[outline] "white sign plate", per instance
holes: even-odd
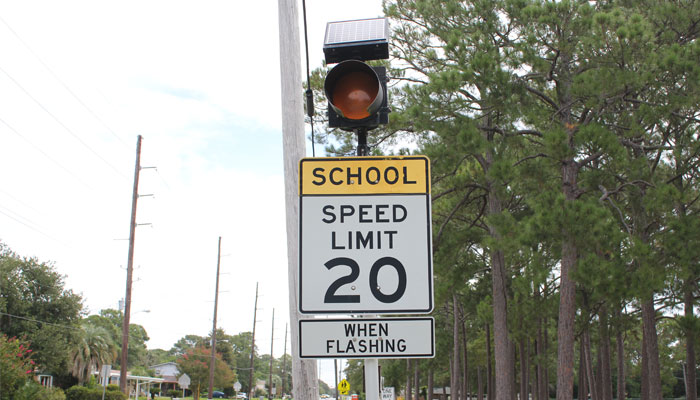
[[[433,308],[432,250],[429,163],[425,156],[405,157],[315,158],[302,160],[300,164],[300,213],[299,310],[305,314],[333,313],[354,314],[359,313],[390,314],[429,313]]]
[[[301,358],[427,358],[434,357],[434,321],[432,317],[410,317],[405,318],[383,318],[325,319],[299,320],[299,353]]]
[[[382,389],[381,396],[381,400],[395,400],[395,392],[394,387],[385,387]]]
[[[191,381],[190,377],[186,374],[182,374],[178,380],[178,383],[181,388],[188,389],[191,382]]]

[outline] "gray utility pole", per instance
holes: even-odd
[[[303,90],[301,80],[302,72],[301,67],[299,33],[297,0],[278,0],[282,115],[286,218],[289,296],[289,306],[292,344],[298,343],[300,315],[296,296],[298,271],[298,219],[299,215],[298,182],[298,161],[305,156],[305,145],[303,99]],[[299,357],[296,345],[292,345],[293,398],[297,400],[317,400],[319,396],[316,360],[303,360]]]
[[[209,373],[208,399],[212,399],[213,392],[214,380],[216,353],[216,334],[217,316],[218,304],[219,282],[220,270],[221,248],[221,238],[219,235],[218,242],[217,265],[216,273],[215,296],[212,334],[211,351],[211,357]]]
[[[126,289],[122,331],[122,343],[120,365],[120,390],[128,396],[127,372],[128,364],[128,354],[129,332],[131,304],[132,281],[133,275],[133,265],[136,219],[136,214],[138,195],[138,187],[140,171],[140,160],[142,136],[138,134],[137,139],[136,157],[132,197],[132,204],[130,224],[130,230],[127,269]]]
[[[269,367],[268,400],[272,400],[272,389],[273,385],[272,380],[273,353],[274,330],[274,317],[275,311],[273,307],[272,315],[272,319],[271,340],[271,345],[270,358]]]
[[[251,349],[249,375],[249,399],[253,399],[255,392],[255,382],[253,381],[254,373],[254,368],[255,346],[255,338],[256,324],[257,312],[258,290],[258,283],[256,283],[256,290],[254,312],[253,328],[252,332]]]

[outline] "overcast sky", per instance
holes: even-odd
[[[143,135],[142,166],[141,176],[137,218],[137,227],[131,322],[143,325],[150,336],[149,348],[168,349],[185,334],[207,335],[211,331],[218,236],[222,237],[221,281],[218,325],[230,334],[252,330],[255,286],[259,282],[257,344],[261,353],[270,352],[272,312],[275,308],[274,356],[282,355],[285,324],[289,322],[281,124],[277,1],[158,1],[2,1],[0,13],[0,240],[20,255],[52,263],[65,278],[66,287],[82,294],[89,314],[116,307],[124,296],[132,189],[137,135]],[[382,16],[381,0],[307,0],[311,68],[321,66],[325,22]],[[321,364],[322,378],[332,384],[332,362]]]

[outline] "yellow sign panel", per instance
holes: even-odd
[[[424,156],[404,156],[402,157],[371,157],[319,158],[305,158],[300,161],[300,195],[351,195],[374,194],[430,194],[429,170],[430,166],[429,159]]]
[[[350,389],[350,385],[348,381],[346,379],[342,379],[338,384],[338,390],[340,394],[345,395],[349,394]]]

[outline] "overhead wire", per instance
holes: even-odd
[[[52,157],[23,135],[10,125],[2,118],[0,116],[0,122],[5,125],[8,129],[14,133],[49,160],[74,178],[81,184],[92,191],[92,187],[86,183],[75,174]]]
[[[70,93],[77,102],[104,127],[120,142],[124,145],[126,149],[130,149],[130,146],[110,127],[80,98],[68,86],[34,51],[6,21],[0,15],[0,20],[19,41],[42,65],[64,88],[69,93]]]
[[[75,326],[63,324],[59,324],[40,320],[32,318],[20,316],[0,311],[0,315],[4,315],[10,317],[8,318],[13,318],[37,323],[42,324],[53,326],[69,330],[76,330],[80,331],[83,329],[79,326]],[[142,337],[140,336],[132,335],[128,335],[130,339],[138,339]],[[140,325],[138,324],[129,324],[132,325]]]
[[[13,77],[0,66],[0,71],[4,74],[18,87],[56,122],[67,132],[83,146],[120,176],[128,180],[129,178],[120,171],[90,146],[75,133],[33,96]]]
[[[52,240],[53,240],[62,245],[71,248],[67,244],[52,236],[44,232],[17,218],[16,218],[9,214],[0,210],[0,214],[4,215],[9,218],[42,235]],[[4,207],[0,207],[25,220],[29,221],[27,218],[23,217],[16,213]]]

